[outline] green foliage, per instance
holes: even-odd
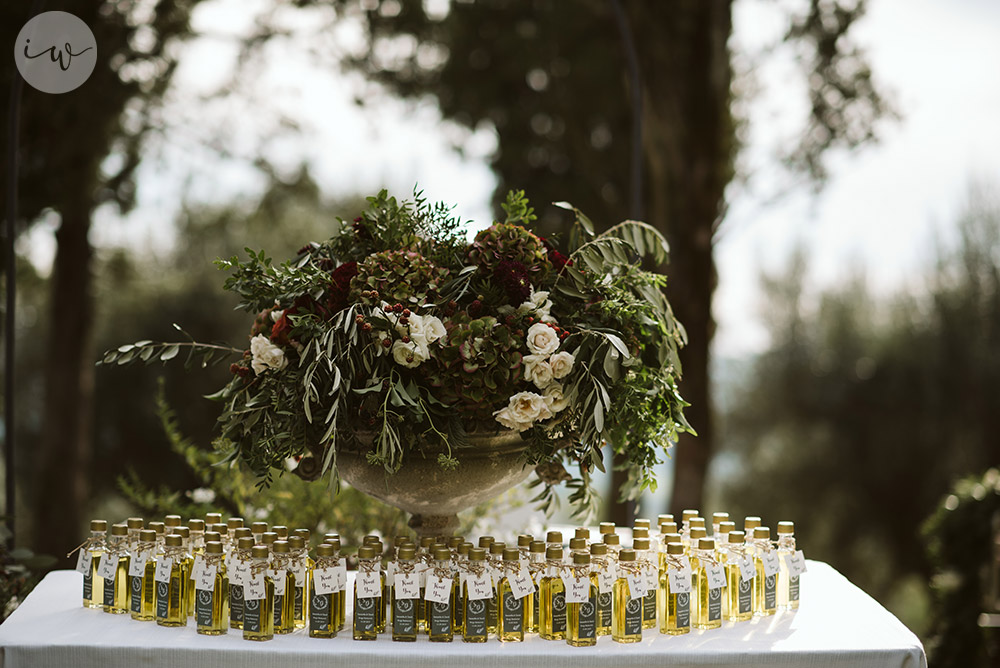
[[[11,536],[4,520],[0,525],[0,622],[6,619],[26,597],[48,571],[58,563],[54,556],[36,554],[31,550],[23,547],[8,550],[6,546],[10,544]]]

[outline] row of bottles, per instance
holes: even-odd
[[[593,645],[604,634],[621,643],[638,642],[649,628],[671,636],[720,626],[724,620],[737,622],[799,607],[799,576],[805,568],[803,553],[796,549],[792,522],[780,522],[776,545],[758,517],[747,517],[740,532],[724,513],[714,514],[711,537],[697,511],[685,511],[680,528],[671,515],[660,515],[654,532],[649,521],[638,520],[631,532],[631,547],[625,548],[614,524],[601,523],[599,541],[591,542],[590,529],[578,528],[566,547],[561,532],[549,531],[544,542],[525,534],[512,547],[483,535],[476,546],[460,537],[395,538],[388,553],[379,536],[367,536],[357,552],[357,572],[353,588],[352,638],[363,641],[388,633],[394,641],[411,642],[424,634],[433,642],[486,642],[491,635],[504,642],[522,641],[527,633],[577,646]],[[257,523],[245,528],[242,519],[214,515],[182,525],[179,515],[148,523],[137,517],[108,528],[103,519],[91,522],[91,537],[81,546],[77,569],[84,573],[83,605],[166,626],[185,626],[192,617],[199,633],[215,636],[237,628],[247,640],[265,640],[306,627],[310,637],[333,638],[346,627],[347,566],[337,534],[327,534],[309,557],[309,532]]]

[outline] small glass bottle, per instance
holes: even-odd
[[[187,556],[184,565],[184,570],[187,580],[187,584],[184,604],[186,613],[189,617],[194,615],[194,583],[191,578],[194,560],[190,547],[190,529],[186,526],[175,526],[168,529],[169,532],[181,536],[184,549]]]
[[[172,530],[182,525],[182,519],[180,515],[166,515],[164,519],[165,535],[168,535],[175,532]]]
[[[156,536],[155,544],[154,557],[162,556],[165,549],[165,539],[166,531],[164,522],[155,521],[147,522],[147,529],[153,530]]]
[[[291,568],[291,559],[290,546],[287,540],[276,539],[271,546],[272,552],[270,567],[268,574],[271,578],[274,585],[273,616],[274,633],[281,635],[290,633],[295,630],[294,619],[294,607],[295,575]]]
[[[616,533],[616,525],[612,522],[601,522],[599,525],[599,534],[601,538],[602,542],[605,535],[612,534]]]
[[[452,642],[454,635],[453,631],[454,617],[452,606],[454,599],[455,583],[451,566],[451,552],[448,547],[438,546],[433,550],[430,568],[425,572],[428,578],[427,587],[431,586],[430,577],[434,578],[447,588],[447,602],[425,600],[425,606],[429,638],[431,642]],[[429,594],[425,587],[425,597]]]
[[[355,581],[354,600],[353,633],[354,640],[376,640],[378,636],[378,626],[379,620],[378,609],[382,606],[381,602],[385,576],[381,570],[381,551],[372,544],[361,546],[358,552],[358,573]]]
[[[646,595],[642,598],[643,616],[642,629],[651,629],[657,627],[657,600],[658,568],[650,549],[648,538],[634,538],[633,543],[633,548],[636,554],[636,560],[640,567],[646,582]],[[641,533],[647,532],[640,528]]]
[[[540,602],[539,609],[539,634],[542,639],[549,640],[564,640],[566,631],[566,615],[565,586],[561,577],[564,564],[562,547],[546,547],[546,571],[540,582],[539,589]]]
[[[339,615],[336,609],[337,601],[337,589],[340,585],[338,576],[335,571],[338,565],[338,551],[333,545],[325,543],[316,547],[316,556],[309,581],[308,597],[309,605],[308,621],[310,637],[323,638],[332,638],[337,635]]]
[[[485,548],[472,548],[469,552],[467,567],[466,579],[462,586],[462,598],[464,611],[463,618],[463,641],[471,643],[484,643],[488,640],[487,619],[488,595],[484,596],[475,593],[470,586],[470,581],[474,579],[479,580],[490,577],[487,568],[487,557]]]
[[[726,599],[728,604],[724,615],[727,621],[747,621],[753,617],[753,592],[755,577],[744,579],[742,565],[745,559],[749,565],[748,571],[755,571],[752,557],[748,555],[743,531],[728,531],[727,539],[728,555],[725,566],[727,581]]]
[[[770,528],[758,525],[753,531],[752,545],[756,569],[756,578],[754,590],[754,616],[769,616],[775,614],[777,606],[777,569],[773,569],[772,573],[768,575],[768,567],[766,562],[777,557],[770,540]]]
[[[269,551],[265,545],[254,545],[251,550],[251,559],[249,571],[244,582],[243,634],[243,640],[260,641],[268,641],[274,638],[274,583],[269,574]]]
[[[105,612],[115,614],[127,614],[129,610],[129,593],[128,570],[130,558],[128,550],[128,531],[126,523],[112,525],[104,559],[107,560],[106,573],[111,573],[111,577],[104,577],[103,588],[103,603],[102,608]]]
[[[334,558],[337,565],[343,567],[345,575],[345,579],[339,588],[335,593],[334,600],[334,613],[336,616],[336,629],[338,632],[344,629],[346,622],[346,610],[347,606],[346,601],[347,590],[346,583],[346,561],[341,555],[341,544],[339,539],[325,539],[324,543],[334,548]]]
[[[135,548],[139,541],[139,532],[145,528],[143,518],[139,517],[130,517],[126,519],[127,532],[128,530],[127,541],[128,548],[130,552]]]
[[[204,535],[206,530],[206,526],[204,520],[198,519],[190,519],[187,525],[190,532],[190,551],[195,556],[204,554],[205,548],[205,539]]]
[[[264,533],[268,532],[268,523],[261,521],[251,522],[251,530],[255,545],[262,544],[262,538]]]
[[[435,542],[437,539],[425,536],[420,539],[420,546],[416,556],[416,566],[418,573],[422,573],[428,569],[433,559],[433,550],[442,543]],[[416,602],[417,608],[417,629],[419,633],[427,633],[427,616],[426,607],[424,599],[425,592],[424,585],[424,579],[421,575],[420,599]]]
[[[746,516],[744,522],[744,532],[746,537],[746,541],[750,544],[753,540],[753,530],[758,527],[762,526],[761,518],[758,516]]]
[[[641,597],[632,598],[628,581],[628,576],[635,578],[642,578],[642,572],[639,564],[636,560],[636,552],[631,549],[622,549],[619,554],[618,565],[618,576],[614,585],[614,599],[612,637],[614,641],[622,643],[634,643],[642,640],[642,602]]]
[[[236,544],[230,556],[229,580],[230,606],[230,627],[234,629],[243,629],[245,595],[245,584],[252,561],[252,550],[254,543],[252,536],[242,536],[237,539]]]
[[[106,553],[106,544],[107,522],[103,520],[92,520],[90,524],[90,536],[81,547],[80,566],[83,571],[83,607],[92,608],[102,608],[104,599],[103,586],[103,578],[97,575],[97,570],[101,560]]]
[[[568,644],[572,646],[592,646],[596,644],[597,634],[597,603],[599,586],[597,574],[592,570],[590,553],[586,552],[578,552],[573,554],[573,565],[569,574],[577,581],[582,580],[586,582],[587,595],[585,601],[581,602],[576,601],[567,603],[567,620],[566,639]]]
[[[520,642],[524,640],[524,634],[528,619],[530,608],[526,597],[518,597],[515,589],[510,583],[517,576],[521,569],[520,554],[518,550],[513,548],[507,548],[503,551],[501,569],[497,585],[496,602],[496,607],[498,611],[498,625],[497,634],[500,642]]]
[[[715,540],[710,538],[700,538],[696,549],[692,549],[691,562],[696,584],[694,589],[698,603],[693,625],[698,629],[714,629],[721,627],[722,613],[722,587],[713,587],[710,576],[710,569],[721,568],[715,557]]]
[[[206,528],[212,525],[222,523],[222,514],[215,512],[206,513],[204,520]]]
[[[376,628],[378,633],[382,633],[386,631],[388,619],[388,598],[384,595],[376,600]],[[381,569],[383,593],[387,590],[385,571],[382,567],[383,563],[383,556],[385,552],[384,544],[377,538],[368,544],[375,549],[378,556],[378,560]]]
[[[314,565],[306,550],[306,543],[296,529],[295,535],[289,538],[291,570],[294,574],[294,589],[292,595],[293,621],[295,629],[305,628],[307,623],[308,607],[305,601],[308,590],[308,581]]]
[[[175,534],[170,534],[165,537],[164,554],[156,559],[155,579],[156,583],[156,621],[158,625],[173,627],[187,625],[186,601],[188,582],[185,566],[189,558],[184,548],[182,536]]]
[[[390,590],[390,607],[392,615],[392,641],[415,642],[417,637],[417,604],[421,602],[420,593],[419,573],[417,569],[417,550],[412,543],[400,545],[397,551],[396,569],[393,587]]]
[[[679,635],[689,633],[691,625],[691,612],[690,599],[691,579],[687,574],[690,570],[690,565],[683,546],[677,534],[677,540],[666,544],[664,568],[661,572],[658,590],[658,606],[661,611],[660,618],[660,632],[667,635]],[[671,575],[684,584],[675,590],[671,585]]]
[[[503,555],[506,545],[504,542],[495,541],[490,544],[488,550],[487,567],[491,577],[491,581],[493,589],[491,597],[488,602],[487,615],[487,627],[488,633],[494,634],[498,633],[498,624],[499,610],[497,602],[498,598],[498,588],[499,582],[503,569]]]
[[[573,537],[569,540],[569,559],[571,560],[574,554],[589,554],[589,548],[586,539]]]
[[[721,530],[720,526],[722,522],[730,521],[730,516],[728,512],[716,512],[712,514],[712,536],[719,542]]]
[[[462,635],[464,628],[464,613],[463,584],[468,571],[469,552],[474,547],[472,543],[463,541],[456,550],[453,560],[452,567],[454,587],[452,604],[453,616],[453,635]]]
[[[530,547],[531,543],[534,539],[532,535],[528,534],[519,534],[517,540],[517,549],[518,549],[521,562],[526,566],[529,560]]]
[[[230,623],[229,604],[229,586],[228,575],[226,571],[224,547],[221,541],[209,541],[204,544],[204,571],[196,579],[195,610],[195,618],[197,626],[197,633],[204,635],[219,635],[226,634]]]
[[[539,633],[540,627],[540,611],[539,606],[541,598],[539,589],[542,578],[545,574],[546,567],[545,554],[545,543],[541,541],[532,541],[529,546],[528,569],[533,582],[534,590],[529,596],[527,604],[529,610],[526,631],[530,633]]]
[[[613,562],[617,562],[619,554],[622,548],[620,537],[617,533],[611,533],[602,535],[602,541],[607,547],[609,556]]]
[[[289,530],[287,526],[281,525],[278,525],[271,527],[271,532],[274,532],[276,535],[276,540],[287,540],[289,536]]]
[[[613,587],[615,576],[610,570],[610,560],[608,559],[607,546],[602,543],[595,543],[590,546],[591,566],[591,572],[593,577],[597,578],[598,586],[598,592],[596,602],[596,636],[611,635],[613,608]]]
[[[777,583],[777,606],[783,610],[796,610],[799,606],[800,584],[800,576],[790,574],[788,560],[796,554],[796,544],[794,534],[794,523],[789,521],[782,521],[777,524],[778,544],[777,549],[780,567]]]
[[[156,534],[154,530],[143,530],[139,531],[139,536],[130,561],[130,574],[129,581],[131,618],[138,621],[153,621],[155,617],[155,558]]]

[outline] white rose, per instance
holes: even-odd
[[[553,369],[543,355],[527,355],[522,358],[524,365],[524,378],[530,382],[534,383],[538,388],[543,389],[553,381]]]
[[[495,419],[503,426],[509,429],[515,430],[520,432],[531,428],[532,424],[519,422],[514,418],[513,413],[510,407],[506,407],[494,412]]]
[[[259,375],[268,369],[279,370],[283,369],[287,364],[287,360],[281,348],[273,344],[261,333],[251,339],[252,367],[255,373]]]
[[[532,354],[543,355],[548,355],[556,351],[559,345],[559,338],[554,329],[547,324],[541,323],[535,323],[529,328],[527,336],[527,344],[528,348]]]
[[[415,368],[421,363],[429,358],[429,353],[425,345],[423,345],[411,339],[408,343],[398,340],[393,343],[392,350],[392,354],[395,361],[399,364],[408,368]]]
[[[575,358],[570,352],[562,351],[552,355],[549,362],[554,379],[561,379],[568,375],[572,370]]]
[[[530,298],[531,301],[537,309],[541,309],[548,310],[552,304],[548,299],[549,293],[548,291],[532,291]]]
[[[561,384],[554,382],[546,387],[544,391],[544,397],[551,412],[556,413],[560,412],[566,408],[569,402],[563,393],[563,388]]]
[[[427,343],[432,343],[446,336],[447,331],[440,319],[435,316],[424,316],[423,321]]]
[[[536,421],[551,418],[552,414],[543,396],[532,392],[520,392],[510,398],[508,406],[511,412],[511,417],[517,422],[530,424]]]

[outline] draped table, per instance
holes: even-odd
[[[81,606],[82,575],[74,571],[50,572],[7,621],[0,626],[0,664],[4,668],[38,668],[70,666],[77,668],[200,666],[206,668],[317,668],[382,666],[451,668],[480,667],[523,668],[530,665],[557,668],[644,666],[729,666],[853,668],[926,668],[926,659],[920,640],[883,607],[824,562],[809,561],[801,582],[802,599],[800,610],[740,623],[724,623],[723,628],[671,637],[646,629],[642,642],[625,646],[602,636],[595,647],[579,648],[529,635],[523,643],[501,643],[492,637],[487,644],[447,643],[431,643],[424,635],[414,643],[392,642],[389,633],[370,643],[351,640],[349,610],[346,630],[333,639],[310,639],[304,629],[261,643],[244,641],[239,630],[213,637],[198,635],[192,619],[186,628],[163,628],[152,622],[133,621],[129,615],[113,615]]]

